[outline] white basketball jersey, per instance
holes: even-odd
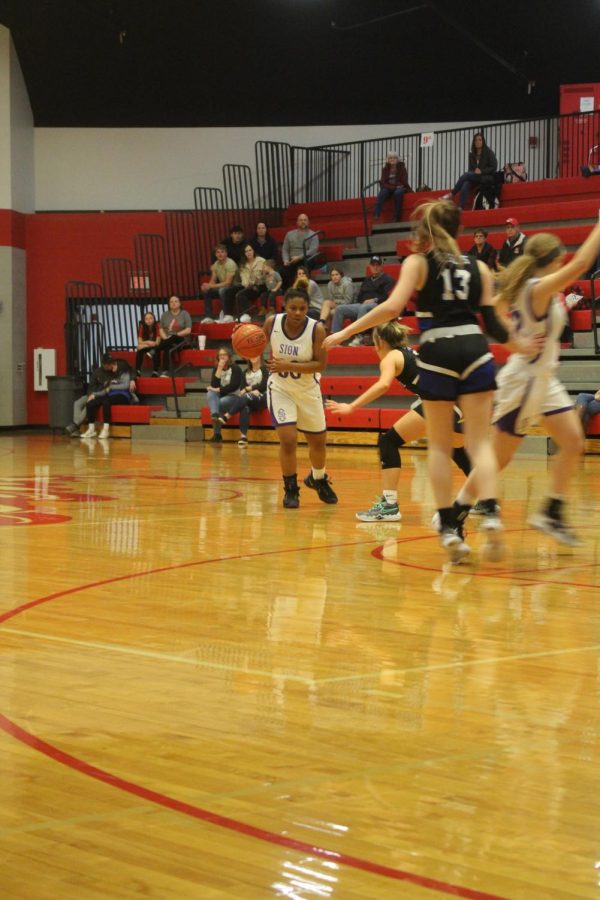
[[[315,329],[318,323],[315,319],[306,318],[304,328],[300,334],[292,339],[285,331],[286,313],[277,314],[274,318],[271,334],[271,350],[274,358],[294,362],[308,362],[314,359],[314,347]],[[320,385],[320,373],[310,373],[302,374],[295,372],[272,373],[268,382],[277,389],[287,392],[294,392],[305,391]]]
[[[550,411],[570,408],[569,400],[555,375],[559,360],[560,348],[559,340],[566,321],[566,314],[558,296],[553,296],[544,317],[536,317],[532,307],[532,289],[538,279],[531,278],[520,292],[511,311],[511,316],[516,326],[517,333],[523,337],[544,336],[545,342],[542,352],[536,356],[526,356],[520,353],[513,353],[497,377],[498,390],[495,397],[494,422],[499,421],[513,411],[519,410],[514,424],[515,434],[524,434],[531,426],[536,424],[541,414],[546,414]]]

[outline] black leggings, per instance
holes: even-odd
[[[171,355],[172,355],[170,351],[174,352],[184,346],[187,342],[187,338],[174,335],[173,335],[162,341],[158,348],[157,361],[162,357],[162,369],[167,371],[170,367]]]
[[[152,361],[152,365],[153,369],[158,369],[160,365],[160,351],[159,347],[154,347],[136,351],[135,364],[136,371],[141,371],[142,369],[144,359],[146,355],[149,355]]]
[[[90,401],[86,404],[87,420],[91,424],[96,421],[97,410],[102,406],[104,422],[107,424],[111,422],[111,410],[113,405],[130,405],[131,401],[131,397],[121,393],[116,393],[112,395],[108,394],[101,397],[97,397]]]

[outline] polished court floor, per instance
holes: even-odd
[[[518,457],[503,478],[503,507],[510,551],[505,562],[448,568],[430,526],[432,506],[422,449],[403,453],[402,523],[360,525],[353,513],[370,505],[379,489],[375,450],[337,447],[330,450],[329,469],[341,503],[327,508],[306,488],[298,511],[283,510],[275,445],[136,444],[121,440],[86,442],[35,434],[0,437],[0,797],[0,897],[5,898],[313,898],[523,898],[600,898],[600,707],[600,456],[582,461],[569,514],[587,544],[571,552],[527,528],[526,519],[545,490],[546,457]]]

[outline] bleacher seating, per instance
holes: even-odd
[[[464,251],[473,243],[472,232],[477,227],[486,227],[490,243],[499,249],[505,237],[505,220],[510,215],[520,220],[522,230],[529,236],[543,230],[557,234],[571,253],[587,236],[600,206],[600,179],[571,178],[502,186],[500,209],[463,212],[463,223],[466,233],[460,236],[459,244]],[[297,205],[286,210],[281,228],[270,230],[279,241],[294,226],[299,212],[307,212],[313,228],[322,230],[321,249],[327,261],[343,260],[345,248],[351,250],[343,267],[347,273],[349,268],[355,281],[370,273],[369,260],[371,253],[360,241],[364,228],[360,198],[340,201]],[[347,400],[363,392],[378,379],[378,357],[372,346],[334,348],[329,354],[328,367],[321,380],[323,397]],[[334,441],[337,434],[347,432],[346,442],[373,443],[379,430],[389,428],[410,406],[410,394],[396,381],[389,392],[393,400],[358,409],[347,417],[326,410],[327,423]],[[204,301],[200,299],[184,300],[184,306],[194,318],[193,336],[204,335],[209,346],[206,350],[183,350],[178,363],[199,370],[213,366],[216,347],[221,343],[230,343],[233,325],[218,323],[202,325],[199,320],[204,316]],[[139,407],[120,407],[115,421],[149,423],[158,407],[149,404],[159,403],[174,393],[171,379],[140,378],[137,385],[143,402]],[[394,248],[401,258],[410,252],[410,242],[404,239],[396,240],[395,226],[382,224],[372,233],[378,237],[375,252],[384,257],[384,269],[394,280],[400,276],[401,262],[394,262]],[[265,410],[249,416],[256,440],[262,428],[266,440],[273,439],[270,412]],[[571,310],[571,324],[576,336],[591,330],[591,309]],[[415,206],[423,201],[439,197],[443,191],[405,195],[404,218],[409,219]],[[575,283],[588,302],[597,288],[585,279],[576,279]],[[502,345],[490,345],[497,365],[503,364],[509,354]],[[209,429],[212,423],[209,410],[205,407],[195,414],[201,425]],[[600,438],[600,415],[589,422],[588,435]],[[179,398],[185,393],[186,378],[176,378],[176,392]],[[417,332],[418,325],[414,316],[406,315],[402,321]],[[224,432],[234,432],[239,426],[238,416],[232,418]],[[134,352],[116,353],[133,365]],[[387,238],[389,251],[379,249]],[[318,280],[324,282],[328,276],[324,271]],[[369,202],[369,217],[374,203],[373,197]]]

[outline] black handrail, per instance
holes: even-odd
[[[370,232],[368,224],[368,219],[367,206],[365,196],[365,192],[380,182],[379,178],[365,185],[361,189],[361,203],[364,232],[367,250],[369,254],[372,252],[372,247],[370,239]]]
[[[309,244],[315,237],[321,236],[325,236],[325,232],[321,229],[317,230],[313,230],[309,236],[303,240],[303,256],[305,260],[308,259],[306,251]],[[321,255],[320,246],[316,255],[317,256]]]

